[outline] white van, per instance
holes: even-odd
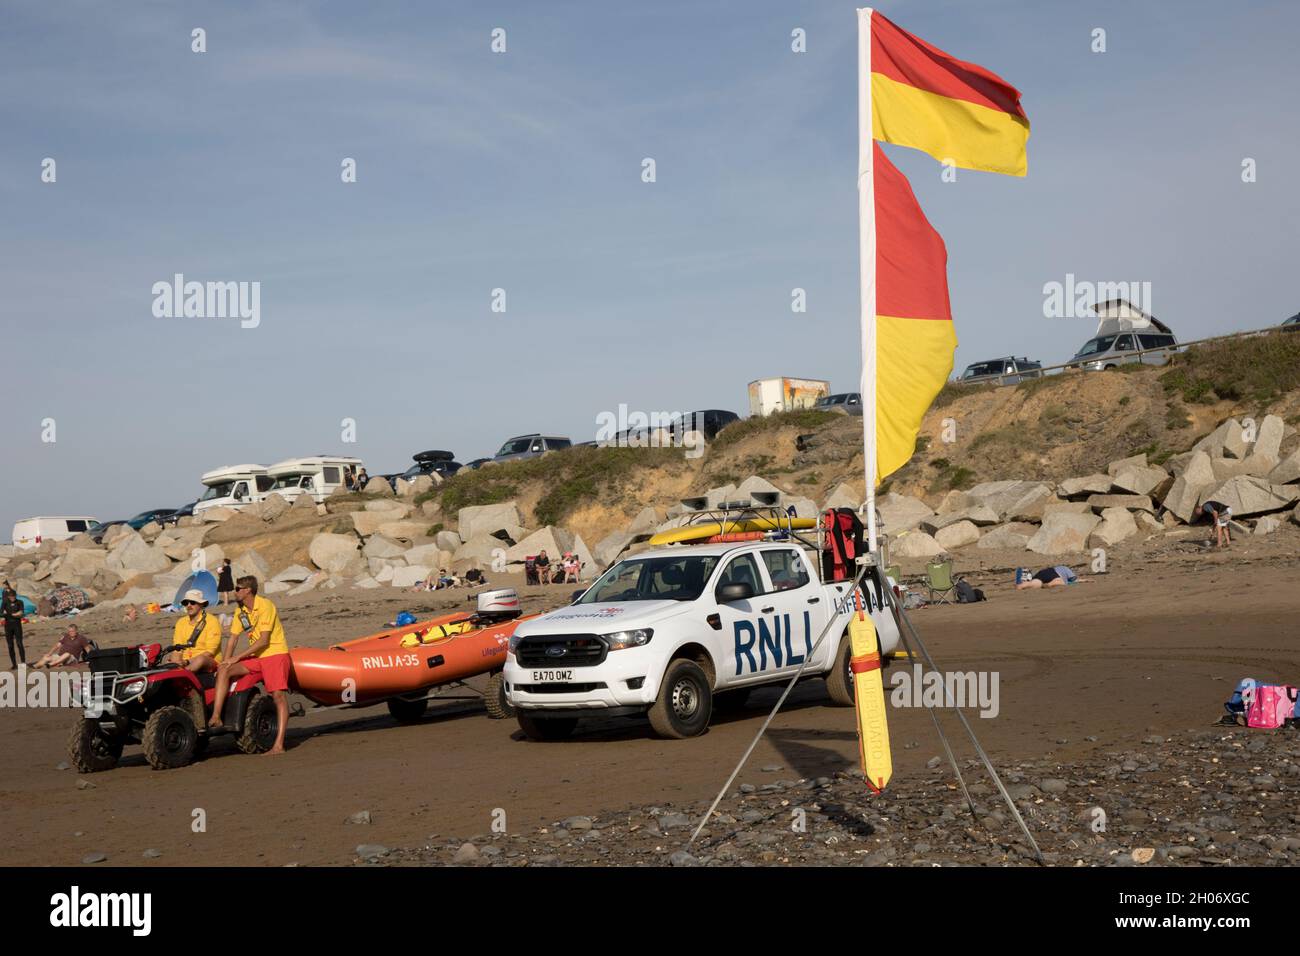
[[[12,534],[13,544],[19,548],[30,549],[38,547],[45,541],[53,541],[66,540],[86,531],[98,524],[98,519],[88,516],[60,516],[56,517],[35,517],[21,520],[15,523]]]
[[[304,458],[286,460],[270,466],[268,473],[274,482],[270,491],[282,495],[291,505],[302,493],[309,493],[317,503],[321,503],[339,487],[344,484],[344,470],[349,467],[358,472],[363,466],[363,462],[357,458],[340,456],[336,457],[315,456]]]
[[[266,467],[258,464],[242,464],[238,465],[224,465],[201,476],[201,481],[207,489],[194,505],[193,511],[196,516],[206,510],[217,507],[226,507],[238,509],[249,507],[265,498],[273,483]]]

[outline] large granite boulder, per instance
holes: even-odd
[[[1249,476],[1237,476],[1226,481],[1202,488],[1197,505],[1209,500],[1219,501],[1229,507],[1236,518],[1283,510],[1300,498],[1300,487],[1292,485],[1274,485],[1265,479]]]
[[[1044,555],[1056,555],[1087,550],[1089,537],[1093,530],[1100,524],[1102,519],[1092,513],[1084,514],[1056,512],[1045,516],[1041,526],[1028,543],[1028,549]]]
[[[1162,502],[1165,509],[1184,523],[1190,522],[1201,499],[1200,495],[1202,490],[1214,482],[1214,474],[1210,457],[1205,451],[1197,451],[1183,465],[1182,471],[1175,480]]]

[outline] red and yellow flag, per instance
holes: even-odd
[[[988,69],[955,58],[902,29],[874,10],[871,16],[870,56],[873,138],[880,141],[920,149],[941,162],[950,162],[959,167],[1024,177],[1027,167],[1026,146],[1030,124],[1020,104],[1020,92]]]
[[[946,273],[947,251],[942,238],[927,220],[905,176],[887,158],[878,144],[872,143],[876,242],[876,483],[910,460],[923,416],[951,373],[957,340],[953,326]]]

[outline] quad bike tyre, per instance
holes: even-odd
[[[261,754],[271,749],[275,742],[278,731],[278,717],[274,699],[267,693],[258,693],[250,703],[245,718],[242,730],[236,740],[236,744],[240,751],[246,754]]]
[[[172,769],[182,767],[192,762],[196,750],[199,733],[188,710],[177,706],[165,706],[151,714],[142,733],[142,741],[146,758],[152,768],[156,770]]]
[[[507,719],[516,716],[516,710],[507,700],[505,692],[505,682],[503,672],[496,672],[489,677],[484,692],[484,702],[488,716],[492,719]]]
[[[70,761],[79,773],[101,772],[113,768],[119,762],[125,741],[120,737],[107,735],[102,732],[97,721],[83,716],[78,717],[72,728],[68,738],[67,747]]]

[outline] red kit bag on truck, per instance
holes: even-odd
[[[864,527],[856,512],[849,508],[828,509],[822,516],[822,527],[825,532],[822,575],[823,581],[841,581],[851,579],[854,575],[856,567],[856,558],[865,553],[864,538]]]

